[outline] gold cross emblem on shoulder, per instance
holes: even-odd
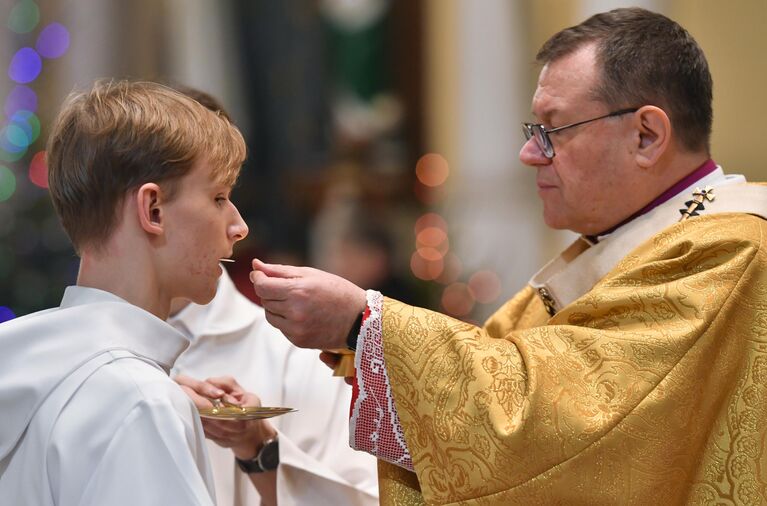
[[[683,221],[694,216],[698,216],[698,211],[705,210],[704,203],[706,201],[712,202],[715,198],[714,189],[710,186],[706,186],[704,189],[696,188],[693,194],[693,199],[684,203],[686,207],[679,210],[682,215],[679,221]]]

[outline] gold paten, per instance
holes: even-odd
[[[296,411],[295,409],[284,407],[245,407],[230,405],[225,406],[215,406],[211,408],[198,409],[201,418],[221,420],[241,421],[272,418],[273,417]]]

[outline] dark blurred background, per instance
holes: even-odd
[[[536,48],[553,32],[599,11],[630,3],[605,0],[473,1],[461,0],[0,0],[0,66],[7,70],[0,78],[3,117],[0,122],[0,321],[58,304],[64,288],[76,280],[78,261],[48,202],[44,146],[49,125],[65,95],[102,77],[147,79],[193,86],[218,97],[245,135],[250,151],[233,198],[250,227],[250,236],[236,248],[237,263],[229,269],[242,291],[252,296],[247,279],[250,258],[320,267],[407,302],[445,311],[462,319],[479,322],[523,284],[535,270],[573,238],[571,234],[544,230],[534,186],[534,171],[521,167],[516,157],[522,140],[519,123],[529,118],[529,104],[538,70],[533,63]],[[714,157],[731,172],[745,173],[752,179],[765,179],[756,139],[767,110],[760,88],[767,74],[765,65],[767,1],[742,0],[727,6],[708,0],[630,2],[663,12],[684,24],[708,52],[715,83]]]

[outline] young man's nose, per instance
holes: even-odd
[[[234,221],[229,227],[228,231],[230,236],[235,242],[239,241],[243,239],[248,235],[249,229],[247,225],[242,218],[238,210],[235,209],[236,216]]]

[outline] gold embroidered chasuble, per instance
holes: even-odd
[[[718,213],[698,217],[667,227],[625,255],[595,285],[550,318],[536,291],[529,285],[498,310],[481,329],[440,314],[386,298],[383,315],[383,346],[393,394],[417,476],[380,461],[379,466],[382,504],[552,504],[767,504],[767,223],[762,217],[740,213]],[[767,193],[762,193],[761,209],[767,202]]]

